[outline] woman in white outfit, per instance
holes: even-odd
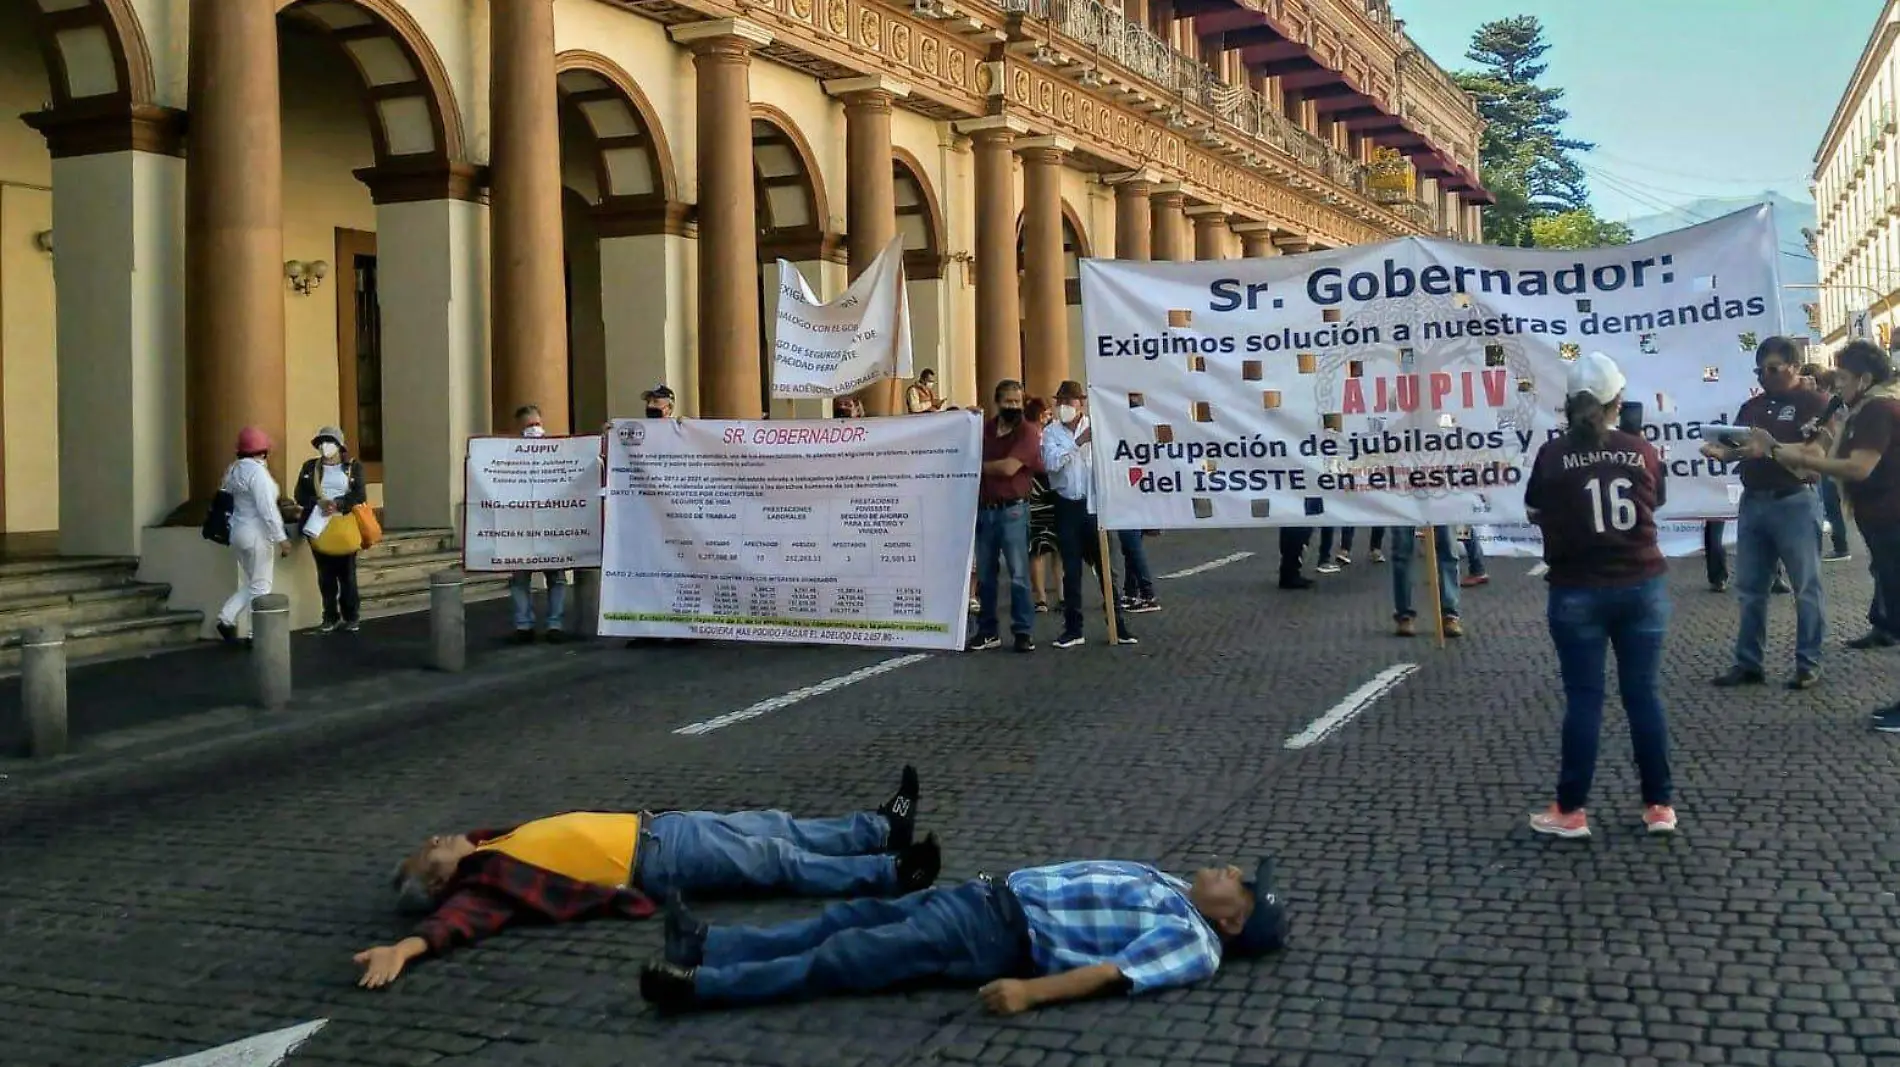
[[[240,576],[239,588],[225,603],[218,616],[217,633],[226,644],[238,643],[237,618],[258,597],[272,592],[275,556],[288,556],[291,547],[278,504],[280,490],[266,463],[272,444],[268,434],[255,427],[246,427],[239,433],[236,448],[237,458],[227,471],[220,489],[232,495],[233,503],[230,544],[237,557]]]

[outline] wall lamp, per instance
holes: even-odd
[[[286,262],[284,266],[285,275],[291,289],[299,295],[307,296],[320,287],[329,270],[329,263],[321,260],[306,262],[292,260]]]
[[[51,229],[35,233],[33,238],[35,246],[40,252],[50,255],[54,253],[54,235]]]

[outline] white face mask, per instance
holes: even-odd
[[[530,438],[540,438],[546,435],[543,425],[533,425],[523,429],[523,436]]]
[[[1057,407],[1057,417],[1060,422],[1066,425],[1075,422],[1079,415],[1078,409],[1072,405],[1064,404]]]
[[[334,442],[326,440],[319,445],[319,451],[322,457],[327,460],[334,460],[340,455],[340,447]]]

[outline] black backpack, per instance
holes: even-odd
[[[221,489],[213,495],[208,513],[201,528],[202,538],[220,545],[227,545],[231,544],[232,526],[235,507],[235,498],[231,492]]]

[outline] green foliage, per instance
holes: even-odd
[[[1603,220],[1589,206],[1579,209],[1531,219],[1529,227],[1533,246],[1541,248],[1566,249],[1580,249],[1628,244],[1634,238],[1630,228],[1623,223]]]

